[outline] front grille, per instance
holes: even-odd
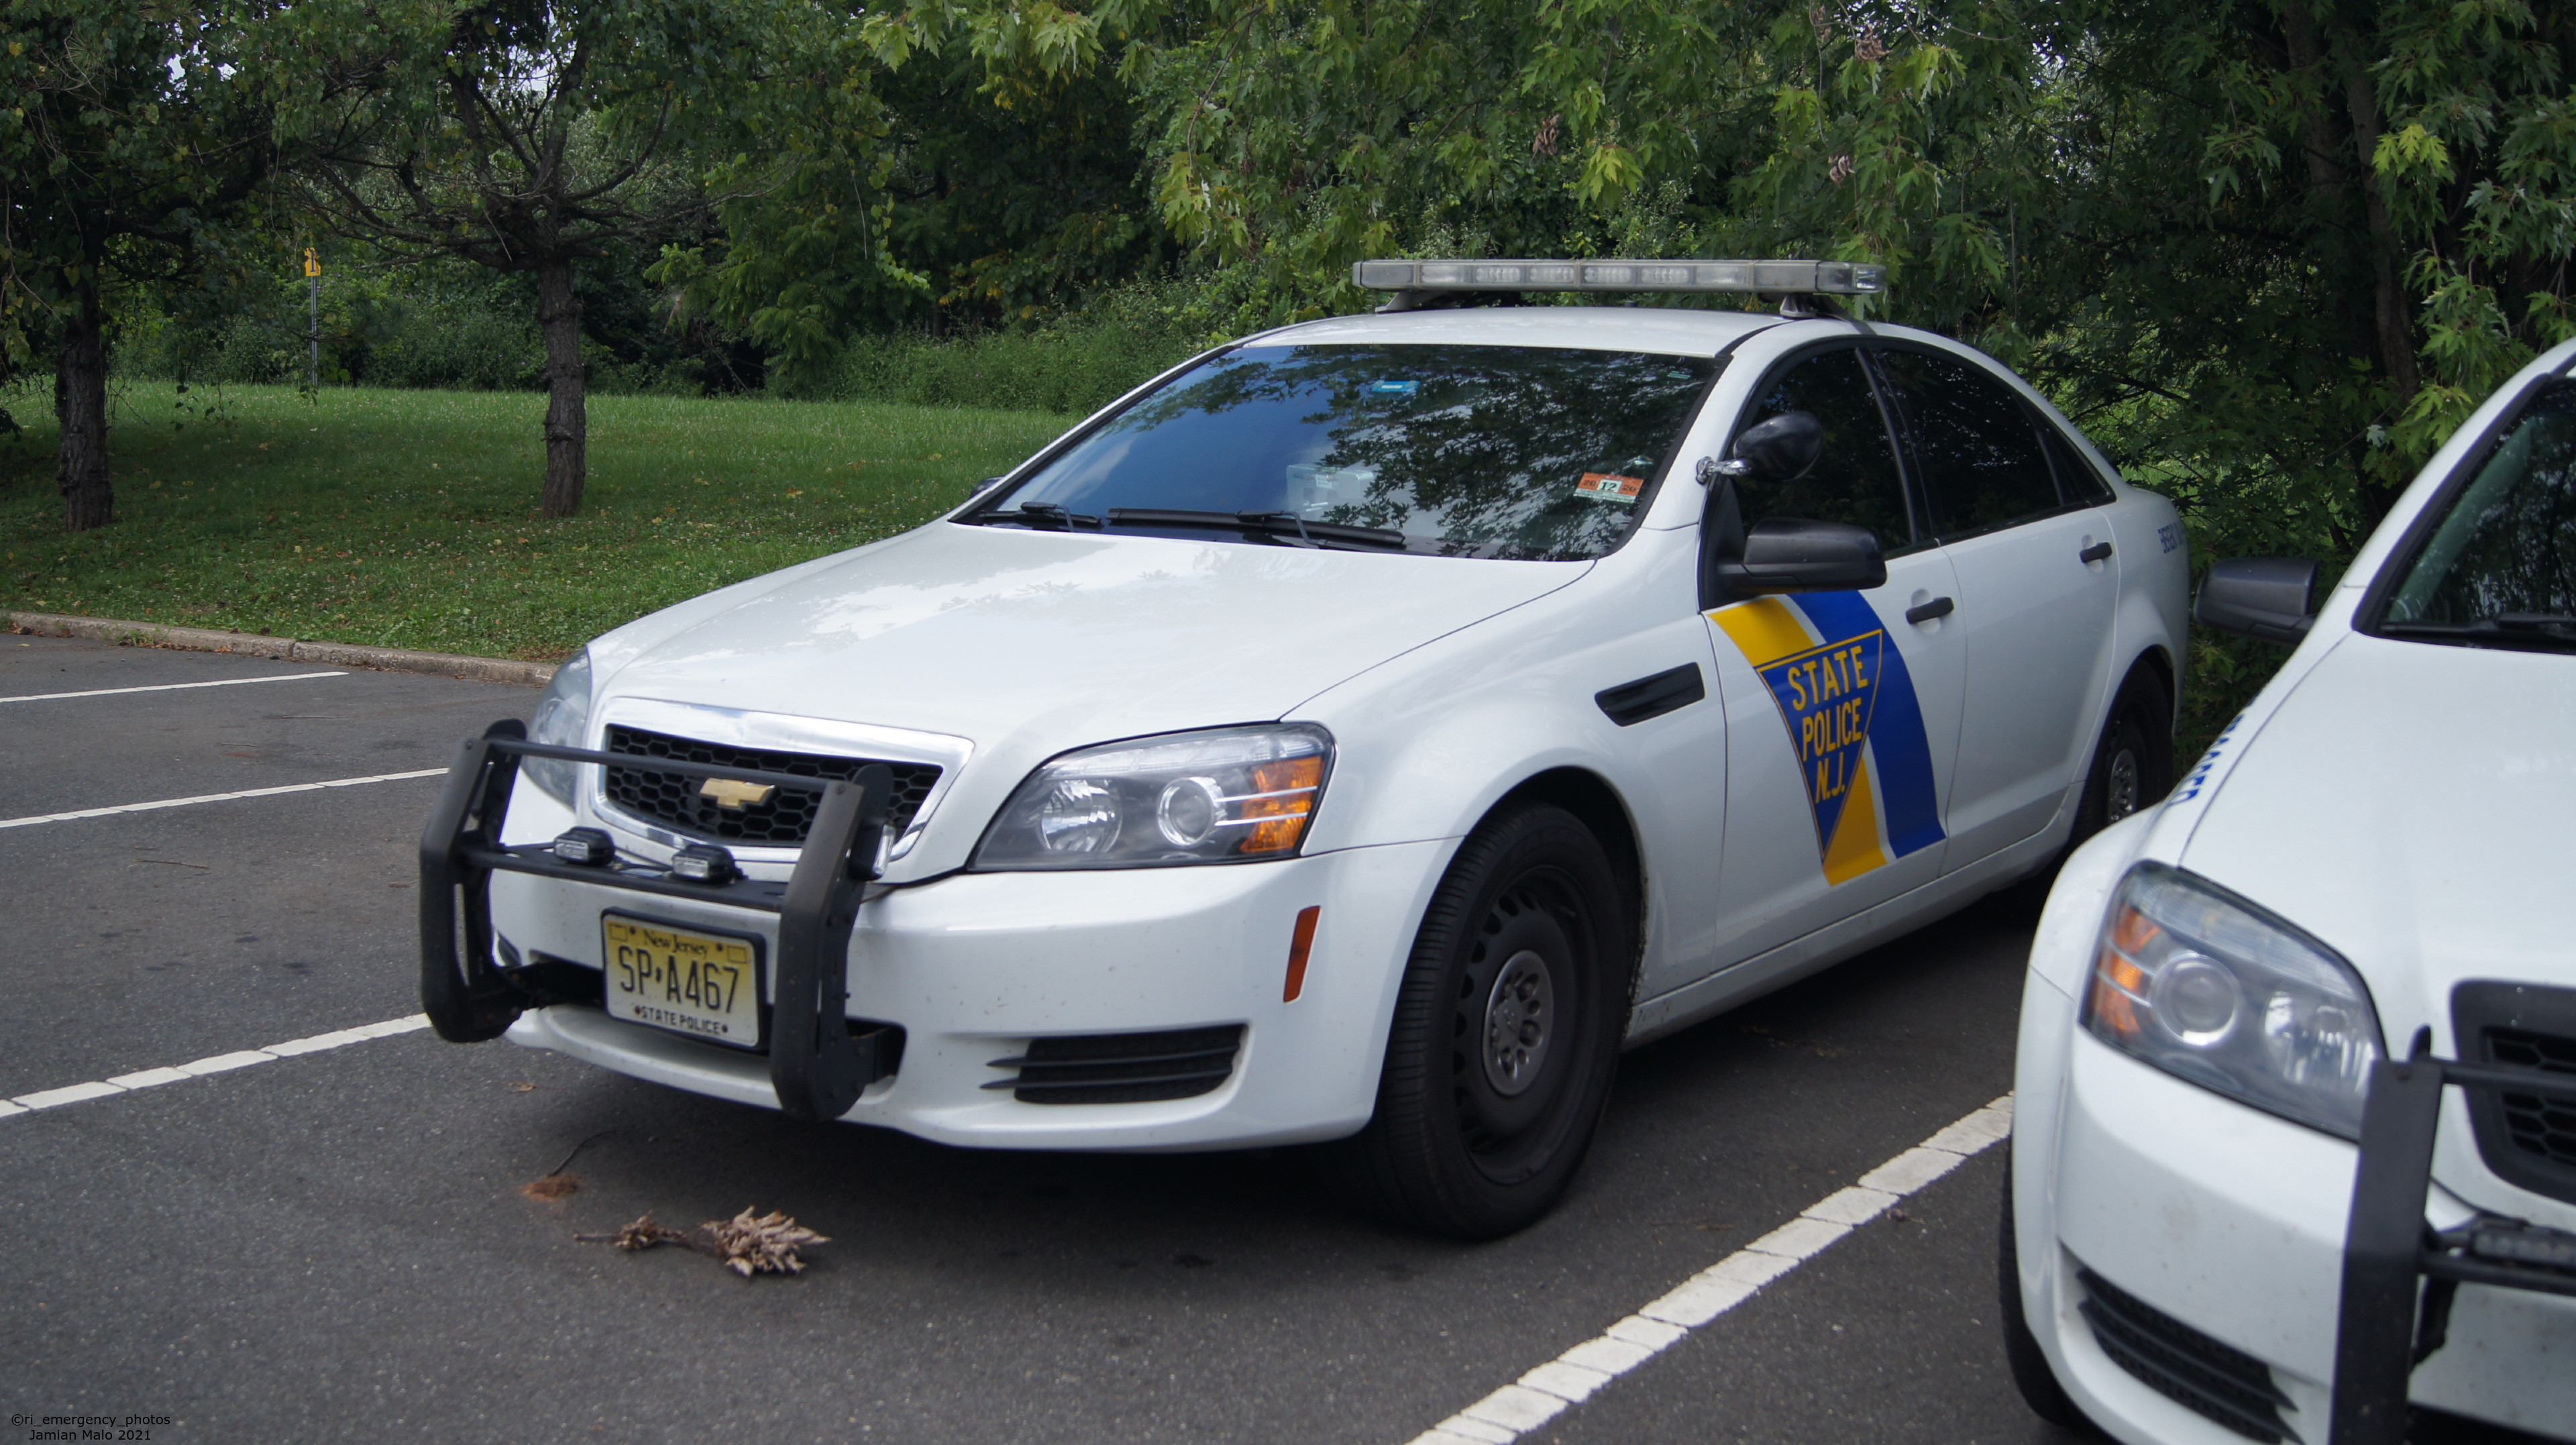
[[[608,799],[622,811],[699,838],[757,846],[798,847],[805,841],[821,802],[821,790],[782,787],[766,801],[731,810],[698,793],[705,778],[611,766],[606,768],[605,789]],[[942,773],[936,764],[825,756],[703,742],[612,724],[606,731],[606,752],[845,781],[872,762],[885,761],[893,777],[887,824],[890,836],[899,838]]]
[[[2090,1270],[2078,1268],[2077,1277],[2087,1296],[2078,1307],[2106,1355],[2127,1372],[2189,1409],[2237,1433],[2269,1445],[2300,1439],[2281,1418],[2280,1409],[2292,1406],[2263,1361],[2227,1345],[2117,1289]]]
[[[2452,996],[2455,1036],[2468,1060],[2576,1076],[2576,990],[2475,980],[2457,985]],[[2465,1091],[2481,1155],[2500,1178],[2538,1193],[2576,1203],[2576,1102],[2504,1090],[2475,1088]]]
[[[1238,1024],[1206,1028],[1120,1034],[1048,1037],[1031,1040],[1025,1053],[991,1061],[993,1067],[1015,1070],[1013,1076],[982,1085],[989,1090],[1011,1089],[1017,1101],[1041,1104],[1131,1103],[1186,1098],[1213,1092],[1231,1075],[1244,1027]]]

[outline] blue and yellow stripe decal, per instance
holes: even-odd
[[[1923,715],[1902,656],[1871,607],[1855,591],[1758,598],[1708,613],[1765,681],[1784,720],[1807,794],[1827,882],[1838,885],[1945,839]]]

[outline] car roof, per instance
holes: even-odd
[[[1299,344],[1426,344],[1501,345],[1710,356],[1751,333],[1781,324],[1783,318],[1771,313],[1622,306],[1540,306],[1452,308],[1339,316],[1285,327],[1248,338],[1242,346],[1259,347]]]

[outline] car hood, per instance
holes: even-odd
[[[2391,641],[2354,634],[2339,640],[2264,720],[2215,791],[2181,853],[2180,864],[2260,904],[2332,946],[2363,972],[2392,1050],[2402,1053],[2416,1028],[2433,1023],[2444,1038],[2452,985],[2473,978],[2576,984],[2576,957],[2554,905],[2568,872],[2567,819],[2576,815],[2576,747],[2570,747],[2569,719],[2576,716],[2576,657]]]
[[[1572,583],[1589,564],[1456,559],[1142,536],[1054,533],[938,522],[887,541],[712,593],[625,627],[593,644],[599,717],[631,698],[933,733],[967,740],[974,759],[942,813],[976,813],[974,794],[1007,789],[1043,758],[1076,746],[1157,732],[1274,719],[1334,684],[1403,652]]]

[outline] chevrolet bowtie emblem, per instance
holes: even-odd
[[[727,779],[711,778],[705,781],[698,790],[701,797],[713,800],[723,809],[739,811],[747,807],[767,802],[775,791],[775,786]]]

